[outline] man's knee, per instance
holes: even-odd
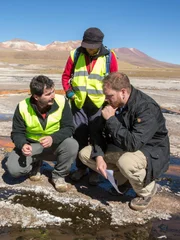
[[[63,151],[67,153],[68,153],[69,156],[75,156],[77,155],[79,146],[77,141],[75,139],[71,138],[68,138],[64,140],[59,146],[56,151],[61,153],[61,151]]]
[[[117,163],[117,167],[119,168],[122,173],[127,173],[125,174],[131,173],[135,173],[135,172],[146,168],[146,161],[145,157],[143,153],[139,151],[135,152],[127,152],[122,155],[119,159]]]
[[[11,176],[16,177],[24,176],[25,175],[29,173],[32,168],[31,161],[31,159],[30,158],[28,162],[25,156],[21,154],[15,149],[10,154],[6,162],[6,165],[7,169]]]
[[[140,165],[141,159],[136,155],[132,152],[127,152],[123,154],[119,159],[117,163],[117,167],[121,169],[120,170],[127,173],[130,172],[136,172],[134,171],[141,169],[139,168],[143,168]]]
[[[87,146],[83,148],[79,153],[79,155],[78,155],[80,160],[86,165],[86,164],[88,160],[89,158],[90,160],[92,150],[92,146]]]
[[[6,163],[7,170],[10,175],[15,178],[19,177],[23,174],[20,172],[20,170],[17,166],[13,165],[9,162],[8,163],[8,159]]]
[[[78,142],[74,139],[73,138],[70,138],[66,139],[67,148],[70,155],[77,155],[79,147],[79,146]]]

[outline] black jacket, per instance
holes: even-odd
[[[150,97],[144,93],[136,89],[132,85],[132,91],[129,99],[125,107],[116,112],[116,116],[110,117],[106,122],[102,117],[96,120],[94,124],[94,129],[91,134],[92,144],[93,145],[92,158],[99,156],[103,156],[106,149],[107,143],[112,143],[117,146],[124,151],[133,152],[138,150],[142,151],[145,155],[147,159],[147,172],[145,182],[145,184],[149,184],[152,180],[157,178],[168,169],[169,164],[170,152],[168,132],[165,125],[165,118],[164,118],[159,105]]]
[[[67,138],[72,136],[74,132],[74,127],[72,114],[68,103],[66,99],[65,101],[65,105],[62,113],[62,117],[60,121],[60,129],[56,132],[54,132],[51,136],[53,140],[53,146],[56,147]],[[19,104],[18,104],[13,117],[13,123],[11,135],[11,138],[15,145],[20,151],[25,143],[36,142],[31,139],[27,139],[26,136],[26,126],[24,121],[19,111]],[[59,107],[55,100],[53,104],[49,109],[46,114],[46,118],[44,120],[37,108],[34,99],[31,97],[30,101],[31,105],[36,113],[41,124],[43,128],[44,129],[45,129],[47,122],[48,116],[59,108]]]

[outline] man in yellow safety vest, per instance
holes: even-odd
[[[15,147],[7,159],[6,165],[9,172],[13,177],[18,177],[26,175],[33,181],[38,181],[41,177],[40,167],[41,167],[43,158],[47,158],[49,154],[54,161],[53,154],[56,158],[56,162],[52,174],[52,182],[58,192],[62,192],[67,191],[69,187],[65,180],[65,178],[69,173],[72,164],[76,157],[78,150],[78,144],[76,140],[72,138],[74,131],[73,117],[68,103],[64,96],[55,94],[54,83],[50,78],[42,75],[35,77],[31,80],[30,85],[31,97],[25,99],[19,103],[14,113],[11,137],[15,145]]]
[[[92,27],[87,29],[84,33],[82,42],[80,47],[76,49],[72,50],[66,64],[64,71],[62,75],[62,84],[64,89],[66,93],[67,98],[71,100],[71,106],[75,127],[75,131],[74,138],[79,142],[79,151],[91,142],[91,127],[94,120],[101,115],[101,109],[105,99],[102,88],[103,80],[105,76],[110,72],[115,72],[118,70],[118,66],[116,56],[114,52],[103,45],[104,33],[98,28]],[[76,162],[77,170],[72,173],[71,178],[75,181],[80,180],[87,172],[87,167],[77,157]],[[97,185],[99,181],[99,176],[95,171],[90,171],[89,178],[89,183],[92,185]]]

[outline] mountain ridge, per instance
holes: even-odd
[[[58,41],[54,41],[46,45],[42,45],[32,42],[25,40],[24,40],[16,38],[13,39],[8,41],[2,42],[0,42],[0,49],[2,50],[4,49],[25,52],[23,51],[33,52],[38,51],[39,53],[43,52],[42,54],[45,52],[53,52],[54,56],[56,53],[60,54],[64,52],[68,52],[80,46],[81,42],[80,40],[72,41],[72,40],[64,42]],[[139,67],[147,67],[164,68],[168,67],[169,68],[180,68],[180,65],[166,62],[160,61],[149,56],[143,52],[135,48],[130,48],[123,47],[119,48],[113,48],[113,50],[117,56],[119,60],[119,61],[123,61]]]

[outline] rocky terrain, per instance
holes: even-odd
[[[124,196],[112,196],[107,192],[110,186],[109,182],[103,179],[97,188],[88,185],[86,176],[81,182],[74,184],[68,177],[67,180],[72,186],[69,192],[61,194],[57,192],[48,180],[52,170],[53,162],[45,161],[42,168],[42,177],[41,181],[32,183],[28,178],[14,179],[9,176],[5,171],[5,166],[6,156],[13,146],[9,138],[11,130],[12,119],[12,115],[18,102],[28,96],[29,82],[35,73],[29,70],[21,70],[14,68],[0,68],[0,101],[1,105],[0,116],[0,157],[2,165],[0,169],[0,225],[1,229],[0,234],[0,239],[16,239],[20,236],[24,239],[41,239],[34,236],[37,234],[43,235],[44,239],[61,239],[65,240],[82,239],[100,239],[109,240],[132,239],[156,239],[160,238],[173,239],[180,239],[180,232],[179,228],[180,222],[180,128],[180,78],[157,79],[145,78],[132,78],[131,81],[133,85],[153,97],[160,105],[167,123],[170,138],[171,148],[171,164],[169,170],[158,182],[161,186],[161,190],[153,199],[149,208],[141,212],[134,211],[129,208],[128,203],[135,195],[132,189]],[[26,238],[26,234],[19,231],[19,227],[25,229],[44,229],[44,234],[35,232],[27,232],[33,238]],[[57,90],[62,90],[60,74],[50,74],[49,76],[55,81]],[[56,236],[65,236],[60,238]]]

